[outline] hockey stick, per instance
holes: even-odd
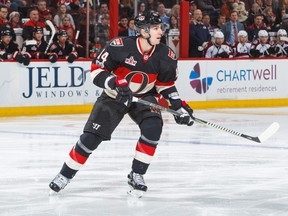
[[[250,136],[224,127],[211,122],[206,121],[195,117],[193,117],[193,120],[198,123],[203,124],[203,125],[218,129],[225,132],[244,138],[255,142],[261,143],[263,142],[272,136],[278,130],[280,126],[279,123],[275,122],[274,122],[261,134],[257,137]],[[133,102],[137,102],[157,109],[171,113],[171,114],[180,116],[182,114],[174,110],[161,106],[157,104],[152,103],[145,100],[140,99],[135,97],[133,97]]]
[[[53,41],[53,39],[56,33],[56,29],[52,22],[50,20],[46,20],[45,23],[50,27],[52,34],[51,32],[51,36],[46,48],[45,52],[44,53],[46,54],[51,45]]]

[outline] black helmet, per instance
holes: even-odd
[[[66,31],[64,30],[59,30],[58,32],[58,36],[64,36],[68,37],[68,35]]]
[[[144,29],[151,26],[151,25],[155,25],[163,23],[158,13],[156,12],[149,12],[147,13],[140,14],[135,17],[135,27],[139,29]]]
[[[6,29],[1,31],[1,36],[12,36],[12,31],[10,29]]]
[[[33,33],[34,33],[38,32],[43,33],[43,28],[39,26],[37,26],[33,28]]]

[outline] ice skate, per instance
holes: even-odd
[[[56,176],[49,185],[49,187],[53,190],[50,193],[50,195],[54,193],[52,192],[58,192],[66,187],[66,186],[70,181],[70,179],[66,178],[66,177],[59,173],[59,174],[56,175]]]
[[[128,192],[128,194],[133,195],[131,196],[137,197],[139,198],[143,196],[144,192],[148,191],[147,190],[147,187],[144,180],[143,175],[136,173],[132,171],[128,174],[128,184],[130,188]]]

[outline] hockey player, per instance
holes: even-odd
[[[13,33],[12,33],[10,29],[6,29],[1,31],[0,53],[0,60],[3,61],[9,59],[13,59],[20,63],[23,63],[25,66],[30,64],[30,59],[29,54],[22,54],[19,49],[18,46],[18,44],[13,41],[12,38]]]
[[[56,58],[65,59],[70,63],[72,63],[78,58],[78,54],[75,49],[73,44],[72,43],[68,41],[68,35],[66,31],[64,30],[59,30],[58,34],[57,35],[57,41],[51,45],[50,49],[51,53],[51,54],[55,55],[56,53]]]
[[[232,47],[234,51],[233,50],[234,56],[234,57],[239,58],[248,58],[249,56],[251,45],[251,44],[248,40],[248,35],[246,31],[244,30],[242,30],[238,32],[238,42],[235,43]]]
[[[48,55],[44,53],[48,45],[48,43],[44,40],[43,35],[43,28],[41,27],[34,27],[33,32],[33,40],[31,40],[35,43],[31,43],[30,41],[25,41],[23,44],[23,48],[21,49],[25,52],[31,53],[30,54],[32,59],[48,59]]]
[[[233,51],[231,47],[224,41],[224,34],[220,31],[216,31],[214,35],[214,42],[210,41],[204,51],[205,55],[205,58],[228,58],[233,57]]]
[[[275,52],[275,56],[279,57],[288,56],[288,44],[286,40],[284,39],[287,39],[287,33],[285,29],[279,29],[277,32],[277,40],[276,44],[274,48]]]
[[[268,32],[265,30],[261,30],[258,32],[258,36],[259,38],[253,41],[251,47],[250,52],[250,56],[256,58],[261,58],[273,55],[274,54],[273,49],[270,48],[271,46],[268,41],[269,37]]]
[[[140,198],[147,189],[143,176],[146,172],[153,157],[162,131],[163,121],[159,110],[152,109],[148,106],[136,103],[132,103],[132,97],[140,97],[153,103],[157,103],[157,98],[160,94],[170,102],[171,108],[182,113],[182,116],[175,116],[175,120],[178,124],[182,124],[191,126],[193,123],[193,111],[186,102],[181,100],[175,85],[175,81],[177,78],[177,60],[174,52],[164,44],[160,43],[163,32],[162,27],[162,21],[157,13],[148,13],[146,14],[139,14],[135,19],[136,30],[139,32],[139,36],[134,36],[114,39],[107,44],[96,58],[92,61],[91,70],[91,76],[94,84],[99,87],[104,88],[103,92],[96,102],[89,118],[84,128],[84,131],[77,143],[72,149],[60,172],[53,180],[50,184],[50,188],[54,191],[58,192],[66,186],[86,161],[90,155],[98,146],[103,141],[111,139],[111,134],[118,125],[125,114],[129,115],[139,127],[141,134],[137,142],[135,155],[132,164],[132,169],[128,176],[128,183],[131,188],[128,192]]]

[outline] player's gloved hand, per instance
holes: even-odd
[[[73,52],[69,54],[67,59],[68,63],[73,63],[77,58],[77,53]]]
[[[255,49],[251,49],[250,52],[251,56],[256,58],[260,57],[261,54],[259,50]]]
[[[217,57],[222,58],[228,58],[229,56],[230,55],[226,52],[221,52],[223,53],[219,53],[218,52]]]
[[[49,60],[51,63],[55,63],[57,61],[58,57],[59,56],[55,53],[50,53],[49,56]]]
[[[177,124],[184,124],[190,126],[192,126],[194,122],[193,109],[192,110],[186,102],[187,101],[180,101],[180,103],[177,102],[177,103],[172,104],[172,106],[170,106],[170,108],[180,113],[182,114],[180,115],[174,115],[175,120]]]
[[[30,64],[30,56],[26,54],[24,54],[23,57],[23,63],[26,67],[27,66]]]
[[[116,98],[116,100],[120,102],[120,103],[124,103],[127,107],[131,107],[130,106],[132,102],[133,94],[131,90],[128,85],[128,83],[126,79],[122,79],[117,77],[116,78],[112,78],[108,83],[108,85],[111,89],[115,89],[117,93]]]
[[[269,55],[273,55],[277,53],[276,51],[276,47],[271,47],[273,46],[269,47],[267,51],[268,51],[269,54],[267,55],[271,54]],[[277,46],[277,48],[278,48],[278,47]],[[279,51],[279,50],[278,49],[278,51]]]
[[[17,51],[17,53],[14,53],[13,56],[16,61],[21,64],[22,62],[23,64],[24,59],[22,54],[21,53]]]

